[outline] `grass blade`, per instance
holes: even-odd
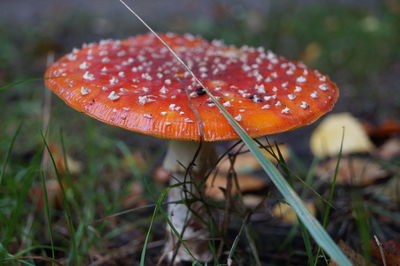
[[[0,186],[2,183],[2,181],[5,175],[7,165],[12,151],[14,147],[15,141],[22,127],[22,121],[17,128],[13,136],[9,146],[7,150],[7,151],[2,167],[0,177]]]

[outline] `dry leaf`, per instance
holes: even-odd
[[[226,190],[227,180],[227,175],[218,175],[214,178],[215,177],[211,176],[207,179],[205,193],[207,196],[221,200],[225,198],[223,190]],[[255,176],[249,175],[238,175],[237,178],[241,192],[251,191],[255,191],[264,189],[267,185],[267,181],[265,179],[259,178]],[[235,195],[238,191],[234,182],[232,179],[232,195]]]
[[[386,120],[381,124],[377,127],[368,124],[363,126],[365,127],[368,134],[370,136],[374,138],[386,138],[394,136],[400,134],[400,121],[393,119],[389,119],[387,120]]]
[[[343,185],[369,185],[380,179],[387,177],[389,173],[378,164],[370,160],[362,158],[354,157],[348,158],[342,158],[340,162],[339,169],[336,178],[336,183]],[[331,181],[334,175],[337,162],[338,158],[334,158],[320,164],[317,168],[315,173],[319,178],[324,180]]]
[[[245,152],[247,153],[242,153],[237,156],[234,163],[234,168],[236,173],[241,174],[248,174],[261,169],[261,166],[257,160],[251,152]],[[225,173],[229,172],[231,164],[229,158],[225,157],[221,161],[217,166],[218,172]],[[275,145],[270,148],[272,152],[278,156],[278,148],[283,157],[286,160],[288,157],[289,152],[287,146],[283,144],[279,144],[277,149]],[[262,151],[267,158],[273,161],[276,159],[267,151],[262,150]]]
[[[374,147],[367,135],[363,127],[359,121],[348,113],[339,113],[327,116],[314,131],[311,138],[310,145],[312,151],[315,156],[321,158],[332,156],[336,156],[340,150],[342,138],[343,128],[345,129],[345,137],[344,135],[342,154],[348,154],[372,151]]]
[[[362,266],[366,266],[368,265],[373,266],[377,266],[376,264],[372,263],[367,264],[362,255],[358,253],[344,242],[345,241],[340,240],[338,245],[343,252],[347,257],[353,264],[353,265]],[[329,266],[339,266],[337,263],[332,260],[331,260],[329,264]]]
[[[392,138],[388,140],[381,146],[376,151],[376,155],[381,158],[385,160],[390,160],[400,155],[400,139],[398,138]]]
[[[296,213],[293,210],[288,204],[284,203],[279,203],[274,206],[272,210],[272,214],[277,217],[280,217],[285,223],[290,224],[297,223],[298,221]],[[311,214],[315,216],[316,212],[316,210],[315,206],[313,202],[305,202],[305,207],[309,210]]]
[[[400,242],[396,240],[389,240],[382,243],[383,254],[386,262],[386,265],[391,266],[400,266]],[[378,246],[375,241],[372,241],[371,250],[372,256],[381,261],[382,261],[382,256]]]

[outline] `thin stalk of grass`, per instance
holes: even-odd
[[[147,248],[151,234],[152,228],[156,217],[158,212],[160,212],[166,219],[168,224],[171,228],[174,234],[175,234],[179,241],[186,250],[188,253],[192,258],[195,263],[197,261],[196,260],[191,252],[187,246],[182,239],[179,232],[177,232],[177,231],[170,220],[169,221],[168,215],[161,207],[166,196],[167,196],[170,189],[176,187],[180,186],[182,184],[177,184],[170,186],[163,189],[160,195],[157,200],[156,204],[150,223],[148,231],[147,231],[141,254],[140,263],[141,266],[145,266],[145,261]]]
[[[232,265],[233,259],[232,261],[233,256],[238,244],[242,234],[248,222],[250,217],[250,213],[247,213],[243,220],[240,228],[238,233],[235,238],[230,249],[227,260],[227,264],[228,266]]]
[[[51,217],[47,191],[46,185],[46,181],[45,176],[43,170],[40,175],[41,176],[41,180],[43,195],[44,201],[45,213],[50,240],[51,249],[52,259],[55,259],[55,252],[53,239],[54,239],[52,227]],[[54,265],[53,262],[52,265]]]
[[[73,263],[76,258],[76,263],[79,265],[78,251],[77,246],[75,240],[75,230],[72,219],[72,213],[68,202],[68,198],[63,184],[61,175],[58,170],[54,157],[43,134],[42,135],[41,133],[43,142],[50,156],[56,175],[63,197],[63,206],[65,210],[65,214],[71,239],[72,251],[70,258],[70,259]]]
[[[249,229],[248,231],[248,226],[249,225],[245,224],[244,229],[247,240],[249,244],[249,247],[253,256],[255,260],[255,264],[256,266],[260,266],[262,265],[260,260],[256,245],[254,240],[250,234]]]
[[[0,186],[1,186],[3,178],[4,178],[11,153],[14,147],[15,141],[21,130],[23,122],[21,121],[13,135],[9,146],[7,150],[5,158],[1,168],[2,168],[2,170],[0,176]]]
[[[15,87],[15,86],[35,81],[42,81],[50,78],[46,78],[40,77],[42,78],[31,78],[18,81],[7,84],[0,87],[0,91],[5,90],[9,88]],[[53,78],[55,78],[54,76]]]
[[[335,194],[336,183],[337,177],[342,156],[343,145],[345,133],[345,128],[343,128],[340,147],[334,173],[328,197],[328,201],[329,203],[325,209],[324,215],[323,218],[323,224],[322,222],[324,229],[327,225],[329,220],[329,218],[331,207],[331,202],[333,202],[334,192]],[[313,265],[316,266],[318,262],[320,253],[321,253],[321,249],[322,248],[318,247],[316,256],[315,257],[315,261]],[[323,256],[325,257],[324,253]]]
[[[303,222],[299,221],[299,225],[302,236],[306,250],[306,251],[308,258],[308,265],[312,266],[314,261],[313,250],[309,234],[305,227],[302,223]]]

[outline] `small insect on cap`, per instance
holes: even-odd
[[[134,37],[124,40],[107,40],[92,44],[84,45],[82,49],[75,49],[48,68],[46,75],[46,85],[69,105],[74,108],[106,123],[134,131],[163,138],[187,140],[199,140],[202,134],[204,141],[227,140],[239,137],[204,90],[156,37],[148,34]],[[166,42],[192,70],[224,107],[247,132],[250,136],[255,137],[286,131],[309,124],[331,110],[338,97],[338,88],[328,77],[297,62],[287,60],[261,48],[256,48],[245,46],[238,48],[218,41],[208,42],[199,37],[167,33],[160,35]]]

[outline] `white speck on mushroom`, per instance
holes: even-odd
[[[107,67],[104,66],[101,70],[101,72],[107,72],[108,71]]]
[[[281,106],[283,104],[279,101],[278,100],[275,104],[275,106]]]
[[[300,105],[300,107],[304,109],[308,108],[309,105],[304,101],[302,101]]]
[[[293,94],[288,94],[288,95],[289,100],[293,100],[297,97]]]
[[[175,110],[176,104],[170,104],[169,107],[170,110],[174,111]]]
[[[142,91],[146,93],[150,91],[150,89],[146,87],[142,87],[142,89],[141,87]]]
[[[319,80],[322,81],[326,81],[326,76],[323,76],[319,77]]]
[[[243,113],[244,111],[245,113],[245,109],[239,109],[239,112]]]
[[[233,118],[237,121],[241,121],[242,120],[242,116],[240,114],[236,116]]]
[[[265,88],[263,84],[259,85],[256,85],[255,88],[256,89],[258,93],[266,93]]]
[[[93,74],[92,74],[88,71],[86,71],[83,76],[84,79],[90,80],[92,80],[90,81],[95,80],[95,78]]]
[[[197,92],[192,92],[188,95],[192,98],[194,98],[198,96]]]
[[[123,107],[122,109],[126,111],[129,111],[131,109],[128,107]]]
[[[188,118],[186,118],[185,117],[184,122],[189,123],[193,123],[194,121]]]
[[[143,117],[151,119],[152,117],[152,115],[150,114],[145,113],[144,115],[143,113]]]
[[[230,102],[231,101],[227,101],[223,103],[223,106],[227,107],[231,107],[232,106]]]
[[[120,97],[115,91],[111,91],[109,95],[108,96],[109,99],[113,101],[114,101],[120,98]]]
[[[167,126],[171,125],[171,122],[167,122],[169,121],[165,122],[166,127]]]
[[[171,84],[171,80],[169,79],[167,79],[163,82],[167,85],[170,85]]]
[[[75,61],[77,58],[77,56],[73,54],[70,54],[66,57],[71,61]]]
[[[319,84],[319,89],[323,91],[327,91],[328,89],[327,85],[325,84],[321,84],[320,86]]]
[[[82,95],[88,95],[91,91],[91,90],[85,87],[81,87],[81,90],[80,91]]]
[[[109,90],[109,88],[104,86],[103,85],[102,90],[105,91]]]
[[[303,76],[299,76],[298,78],[297,76],[296,82],[298,83],[302,83],[306,82],[306,78]]]
[[[114,85],[118,83],[118,79],[116,77],[112,77],[109,81],[110,85]]]
[[[274,86],[272,89],[273,92],[277,92],[278,90],[278,88]]]
[[[294,92],[301,92],[302,91],[302,87],[298,86],[296,86]]]
[[[159,91],[161,92],[159,93],[165,94],[169,91],[164,85]]]
[[[262,98],[266,101],[268,101],[273,97],[271,96],[265,96]]]
[[[164,111],[160,112],[160,114],[164,116],[168,113],[166,111]]]
[[[290,112],[290,108],[287,107],[283,109],[282,108],[281,113],[288,114]]]
[[[118,57],[122,57],[126,55],[126,52],[122,50],[118,52],[117,55]]]
[[[106,57],[105,57],[101,59],[102,64],[103,63],[107,63],[111,61],[110,58]]]
[[[285,82],[280,85],[283,87],[287,87],[288,83],[289,82]]]
[[[318,93],[315,91],[310,94],[311,98],[318,98]]]
[[[86,61],[84,62],[79,65],[79,69],[87,69],[89,67],[89,63],[87,63]]]
[[[269,109],[270,107],[270,105],[268,104],[264,105],[260,108],[263,109]]]
[[[119,77],[124,78],[125,77],[125,73],[122,71],[121,70],[118,74]]]
[[[150,98],[147,96],[139,96],[138,98],[139,104],[143,105],[147,103],[147,102],[151,102],[156,100]]]

